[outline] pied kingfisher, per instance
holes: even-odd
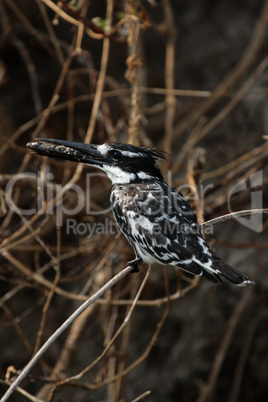
[[[212,282],[217,283],[223,277],[236,285],[246,285],[254,282],[222,261],[211,249],[202,236],[195,213],[180,192],[165,183],[157,163],[159,159],[165,159],[163,152],[126,144],[112,142],[101,145],[96,145],[52,139],[40,139],[35,142],[31,142],[26,145],[38,154],[56,158],[80,162],[96,167],[104,171],[112,182],[110,197],[111,207],[116,223],[127,238],[135,252],[136,258],[127,264],[133,267],[133,272],[138,271],[138,266],[141,262],[166,264],[179,267],[186,272],[203,277]]]

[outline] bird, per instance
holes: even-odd
[[[242,286],[255,283],[253,281],[226,263],[213,251],[204,238],[195,213],[181,192],[170,186],[165,182],[159,167],[159,160],[165,160],[167,155],[162,151],[116,142],[109,142],[99,145],[55,139],[41,138],[27,144],[28,148],[40,155],[82,163],[100,169],[106,173],[112,184],[110,192],[110,200],[113,216],[119,228],[127,238],[135,253],[135,258],[126,265],[131,266],[133,272],[139,272],[139,265],[143,262],[149,264],[156,263],[164,265],[176,266],[190,274],[200,276],[213,283],[223,282],[222,278],[235,285]]]

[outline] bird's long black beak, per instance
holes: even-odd
[[[40,155],[47,156],[59,159],[67,160],[84,163],[95,166],[102,166],[106,162],[106,158],[99,152],[97,146],[92,144],[86,144],[82,143],[63,140],[53,139],[39,139],[34,142],[29,142],[26,146],[35,152]]]

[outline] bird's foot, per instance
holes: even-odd
[[[127,266],[131,266],[133,268],[131,272],[131,273],[135,273],[139,272],[139,270],[138,265],[143,261],[142,259],[137,257],[136,259],[128,262],[127,265]]]

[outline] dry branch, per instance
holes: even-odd
[[[70,331],[57,357],[45,355],[40,362],[47,376],[38,376],[38,370],[34,370],[26,390],[42,385],[36,397],[21,388],[16,390],[32,401],[57,397],[64,399],[68,391],[94,394],[98,388],[110,400],[143,400],[151,391],[153,400],[163,400],[173,392],[195,392],[192,386],[198,373],[203,372],[207,382],[201,390],[200,400],[206,400],[222,387],[220,374],[225,361],[235,367],[235,375],[223,397],[233,402],[239,396],[244,397],[250,386],[245,380],[248,364],[258,387],[261,381],[253,361],[267,360],[265,349],[258,353],[266,339],[261,329],[267,327],[265,303],[261,300],[258,306],[264,313],[248,319],[246,336],[237,362],[233,363],[234,334],[241,329],[241,320],[247,299],[238,288],[210,287],[197,277],[193,279],[183,275],[178,268],[169,268],[162,277],[159,267],[153,270],[144,289],[142,299],[138,299],[148,277],[142,273],[125,281],[118,280],[129,273],[129,267],[114,277],[116,269],[129,261],[132,251],[122,237],[117,238],[112,233],[67,236],[65,216],[61,229],[57,228],[55,215],[46,213],[45,207],[32,216],[24,216],[16,206],[21,204],[30,209],[37,203],[38,190],[36,178],[24,177],[24,172],[40,170],[42,179],[46,181],[48,172],[54,174],[55,181],[44,184],[44,192],[74,183],[86,189],[82,167],[50,160],[43,161],[28,154],[24,145],[33,136],[45,135],[49,137],[98,143],[109,141],[137,142],[172,153],[170,168],[173,173],[173,186],[188,183],[193,193],[198,193],[199,185],[205,181],[215,184],[204,200],[209,216],[219,216],[200,225],[205,228],[223,223],[220,239],[215,241],[231,250],[231,263],[241,260],[245,264],[253,259],[262,280],[250,292],[258,291],[261,286],[266,293],[267,220],[259,233],[246,232],[238,223],[230,236],[229,220],[261,214],[266,217],[268,209],[250,210],[244,199],[234,201],[237,212],[226,214],[227,193],[237,179],[248,179],[257,169],[263,171],[263,195],[265,200],[267,145],[263,143],[267,122],[264,115],[268,58],[263,50],[267,35],[268,1],[253,6],[258,15],[256,21],[247,8],[250,2],[246,2],[243,11],[255,29],[241,32],[248,37],[248,45],[240,59],[235,54],[226,54],[226,68],[215,76],[226,75],[212,92],[211,81],[195,82],[190,90],[174,87],[178,79],[184,81],[184,56],[189,18],[202,10],[202,2],[191,5],[186,18],[183,10],[177,15],[177,2],[146,2],[146,9],[138,2],[126,2],[118,14],[119,5],[107,0],[106,17],[98,2],[83,1],[79,9],[71,8],[70,2],[35,0],[31,3],[39,10],[36,17],[20,4],[24,0],[4,0],[0,3],[1,37],[1,74],[3,61],[7,77],[0,76],[4,96],[0,97],[0,166],[6,174],[0,175],[1,253],[0,275],[1,285],[0,305],[2,312],[0,332],[3,348],[3,372],[7,371],[7,379],[0,384],[10,385],[11,393],[49,346],[51,340],[40,348],[43,338],[57,326],[62,316],[53,303],[63,303],[66,315],[74,310],[73,304],[80,302],[90,303],[94,288],[109,289],[111,276],[117,285],[103,297],[99,293],[89,308],[74,321],[75,316],[56,331],[56,337],[70,324]],[[108,184],[98,178],[89,192],[95,211],[102,211],[108,196]],[[109,216],[92,216],[84,209],[74,217],[78,224],[94,224]],[[84,329],[98,349],[97,359],[90,347],[84,359],[80,360]],[[207,155],[201,170],[193,163],[196,146],[200,141]],[[31,357],[33,344],[38,353],[12,385],[10,376]],[[90,21],[96,9],[106,19],[104,28],[94,29]],[[175,112],[180,112],[176,97],[182,97],[188,107],[188,111],[179,122]],[[156,367],[148,357],[154,345],[164,367]],[[125,80],[126,60],[136,75],[133,85]],[[199,45],[200,17],[190,27]],[[201,223],[203,215],[200,195],[193,202]],[[6,185],[21,172],[11,195],[7,194]],[[69,206],[76,202],[75,195],[67,193],[63,201]],[[10,116],[12,128],[8,133],[2,125],[6,115]],[[191,54],[191,63],[197,63],[194,47],[186,49],[186,58]],[[224,336],[218,343],[214,336],[228,322]],[[234,301],[237,306],[228,320],[229,307]],[[172,304],[173,308],[169,325],[164,324]],[[206,30],[213,19],[213,8],[206,21]],[[142,81],[137,74],[142,55]],[[188,137],[181,137],[189,127],[195,127]],[[54,198],[47,208],[60,206]],[[27,319],[32,322],[34,330],[28,332]],[[138,374],[133,369],[146,360]],[[227,40],[229,22],[224,25]],[[215,128],[221,133],[215,142]],[[157,24],[153,20],[155,13],[159,16]],[[206,309],[202,308],[206,294]],[[17,354],[17,344],[23,346]],[[211,316],[216,317],[211,327]],[[56,13],[54,21],[50,10]],[[235,59],[238,63],[231,69]]]
[[[128,274],[132,271],[133,267],[129,266],[121,271],[101,288],[92,296],[83,303],[53,334],[38,351],[35,355],[22,371],[15,381],[13,382],[8,390],[5,394],[1,399],[0,402],[6,402],[13,393],[19,385],[38,361],[41,357],[52,344],[76,319],[82,313],[97,300],[108,290],[121,280]]]

